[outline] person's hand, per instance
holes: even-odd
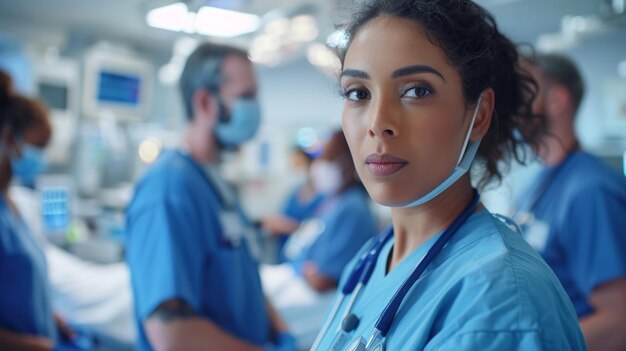
[[[63,318],[59,315],[55,313],[54,316],[54,320],[57,327],[62,337],[67,340],[72,340],[75,338],[76,334],[68,325]]]
[[[290,218],[280,215],[265,217],[261,221],[261,227],[263,230],[271,235],[290,234],[298,228],[299,223]]]
[[[310,261],[307,261],[302,264],[302,275],[306,280],[315,279],[319,274],[319,272],[317,266],[314,262]]]
[[[265,347],[264,351],[296,351],[297,347],[296,340],[294,336],[287,332],[278,332],[276,336],[274,344]]]

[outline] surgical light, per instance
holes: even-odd
[[[332,76],[338,74],[341,68],[341,64],[339,59],[335,53],[331,49],[325,45],[320,43],[314,43],[309,45],[306,54],[307,59],[311,64],[320,69],[324,72]]]
[[[152,27],[174,31],[180,31],[187,27],[188,19],[188,7],[183,3],[179,3],[181,2],[153,9],[148,12],[146,16],[147,24]]]
[[[256,31],[260,25],[260,16],[234,11],[205,6],[200,9],[196,17],[196,31],[200,34],[223,37],[232,37]]]
[[[210,36],[223,37],[228,38],[256,31],[259,27],[261,22],[260,17],[256,15],[213,7],[203,6],[196,12],[190,11],[186,4],[182,2],[172,4],[150,10],[146,15],[146,21],[149,26],[157,28],[188,33],[197,33]]]

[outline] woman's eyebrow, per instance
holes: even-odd
[[[363,71],[354,69],[346,69],[344,70],[343,70],[340,76],[340,79],[344,77],[344,76],[348,76],[358,78],[366,79],[370,79],[370,75]]]
[[[396,78],[417,73],[431,73],[441,78],[445,83],[445,78],[440,72],[433,68],[429,66],[425,65],[410,65],[412,66],[407,66],[399,69],[393,72],[392,78]]]

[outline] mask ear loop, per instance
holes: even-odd
[[[457,166],[460,164],[466,151],[468,143],[470,138],[471,132],[475,123],[476,118],[479,110],[483,95],[482,93],[481,93],[477,102],[477,103],[468,132],[466,135],[461,152],[459,158],[457,162]]]

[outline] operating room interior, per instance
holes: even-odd
[[[71,0],[28,0],[20,1],[0,1],[0,69],[10,74],[16,91],[46,104],[54,131],[45,151],[48,166],[30,187],[16,181],[10,190],[25,220],[47,256],[54,306],[70,323],[87,329],[102,339],[102,350],[132,350],[136,337],[130,276],[125,261],[126,211],[138,180],[165,150],[179,148],[187,124],[177,83],[187,56],[204,40],[232,45],[247,51],[256,71],[262,123],[256,135],[249,143],[221,155],[220,171],[238,195],[247,216],[255,223],[280,211],[291,189],[302,180],[292,161],[293,149],[304,149],[311,157],[318,157],[334,131],[340,129],[343,100],[336,81],[340,63],[332,50],[345,36],[338,26],[350,17],[346,10],[357,0],[186,0],[182,1],[132,0],[91,1]],[[493,13],[502,31],[528,51],[566,53],[579,66],[586,84],[586,92],[575,124],[582,148],[604,161],[626,178],[626,0],[476,0]],[[261,276],[270,298],[295,335],[300,349],[308,349],[319,331],[333,295],[331,291],[317,292],[305,287],[282,290],[294,273],[278,264],[276,239],[260,230],[248,238],[251,251],[261,264]],[[481,198],[490,211],[507,215],[516,198],[525,192],[540,167],[537,159],[526,166],[515,165],[501,183],[488,186]],[[370,202],[369,206],[376,217],[376,231],[385,227],[391,220],[389,208]],[[296,230],[323,230],[308,222]]]

